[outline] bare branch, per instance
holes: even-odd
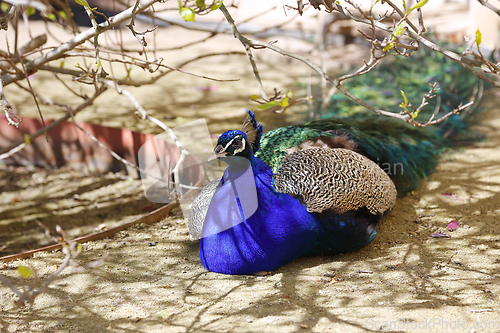
[[[140,104],[134,96],[114,82],[109,80],[102,79],[101,82],[114,89],[120,94],[125,96],[133,103],[137,110],[136,114],[143,120],[148,120],[152,122],[164,130],[168,136],[172,139],[181,152],[180,157],[176,165],[173,170],[174,178],[174,184],[176,191],[176,198],[178,201],[181,197],[179,171],[181,166],[189,152],[184,148],[182,144],[178,139],[175,133],[167,125],[155,118],[149,115]]]
[[[479,3],[484,6],[491,10],[496,14],[500,16],[500,9],[497,8],[490,3],[484,0],[478,0]]]
[[[5,86],[13,82],[24,78],[24,75],[29,75],[37,71],[39,67],[48,63],[49,62],[63,57],[65,53],[95,36],[96,28],[91,28],[86,31],[81,33],[54,49],[33,60],[26,65],[27,73],[22,74],[6,74],[1,77]],[[101,33],[113,28],[125,21],[131,18],[134,12],[132,7],[110,18],[109,21],[102,23],[98,25]],[[162,0],[142,0],[135,13],[140,13],[155,3],[156,3]]]
[[[251,51],[251,47],[253,47],[252,43],[239,32],[234,21],[229,13],[223,3],[220,8],[225,17],[233,32],[234,37],[239,39],[245,47],[247,54],[253,69],[254,74],[256,78],[260,93],[263,99],[268,100],[268,97],[263,87],[262,81],[261,81],[259,72]]]
[[[67,120],[71,117],[69,113],[64,116],[54,121],[49,124],[44,128],[39,130],[33,134],[26,138],[29,140],[19,141],[14,143],[7,147],[0,149],[0,160],[4,159],[9,157],[27,145],[26,141],[32,141],[47,131],[47,132],[56,127],[63,122]],[[73,110],[73,114],[76,114],[90,105],[92,105],[95,99],[100,95],[107,89],[105,85],[95,92],[93,96],[87,99],[81,104]]]
[[[36,290],[35,286],[38,280],[37,270],[33,269],[30,274],[34,273],[35,277],[31,286],[22,292],[16,287],[6,278],[0,274],[0,282],[4,283],[5,285],[15,293],[18,298],[14,302],[15,305],[20,307],[29,304],[33,304],[37,296],[45,292],[54,279],[66,268],[73,265],[74,271],[82,272],[89,268],[92,268],[104,262],[107,256],[107,252],[101,259],[89,264],[85,267],[78,266],[74,261],[82,251],[81,246],[78,246],[77,242],[70,240],[69,238],[62,228],[58,225],[56,229],[62,236],[65,242],[62,248],[62,251],[65,256],[62,262],[58,267],[56,271],[50,275],[50,276],[40,288]]]

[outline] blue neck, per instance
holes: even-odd
[[[203,265],[211,271],[228,274],[251,274],[256,272],[274,270],[288,263],[297,257],[311,250],[307,244],[312,244],[316,237],[318,226],[314,216],[308,212],[300,202],[289,195],[276,192],[272,185],[272,169],[252,154],[249,160],[244,163],[235,163],[231,161],[223,176],[224,182],[213,197],[208,210],[203,230],[204,237],[200,240],[200,257]],[[255,200],[252,199],[252,192],[255,192]],[[251,207],[254,202],[257,207]]]

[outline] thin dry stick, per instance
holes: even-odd
[[[18,141],[12,144],[7,147],[0,149],[0,160],[7,158],[11,156],[23,148],[32,141],[41,135],[46,131],[49,131],[70,118],[70,114],[66,114],[66,115],[54,121],[46,126],[45,129],[41,129],[27,137],[24,141]],[[91,98],[87,98],[84,102],[74,109],[73,114],[76,114],[87,107],[93,104],[94,100],[108,88],[106,86],[102,86],[97,90]]]
[[[188,72],[179,68],[172,67],[161,63],[156,61],[138,60],[133,58],[132,56],[126,55],[134,60],[126,60],[115,58],[109,58],[101,57],[102,60],[109,62],[121,63],[134,65],[147,70],[151,72],[156,72],[160,68],[165,68],[171,71],[176,71],[185,74],[200,78],[206,79],[218,82],[228,82],[237,81],[240,79],[219,79],[210,77],[203,75]],[[95,56],[93,55],[82,53],[66,53],[67,56],[83,57],[90,58],[95,58]],[[156,69],[149,68],[155,65]],[[82,74],[82,72],[79,73]]]
[[[259,89],[261,96],[265,101],[269,99],[263,87],[262,81],[261,81],[259,72],[251,51],[252,46],[253,46],[251,42],[242,35],[241,35],[236,26],[234,21],[224,5],[223,3],[219,9],[221,10],[229,24],[233,33],[234,37],[239,39],[245,47],[247,54],[253,69],[254,74],[256,78]]]
[[[143,120],[148,120],[152,122],[162,128],[173,141],[180,150],[181,154],[177,163],[172,171],[174,175],[174,185],[176,192],[177,198],[176,196],[177,201],[181,196],[179,171],[181,166],[184,162],[185,158],[189,153],[183,146],[173,131],[167,125],[155,118],[151,116],[146,112],[142,106],[132,94],[126,90],[122,88],[117,84],[111,80],[101,79],[100,81],[105,84],[114,89],[120,94],[126,96],[133,104],[137,111],[136,114]]]
[[[72,261],[77,258],[81,252],[81,247],[78,246],[76,242],[69,239],[63,229],[58,224],[55,229],[62,235],[66,245],[61,248],[65,256],[62,262],[58,267],[56,271],[50,275],[50,276],[39,289],[35,289],[38,279],[36,270],[33,270],[35,277],[33,282],[28,289],[22,292],[16,287],[6,278],[0,274],[0,282],[4,283],[9,288],[19,297],[14,303],[17,306],[23,306],[28,303],[32,305],[37,296],[46,291],[48,287],[57,276],[66,268],[71,265],[76,272],[82,272],[89,268],[92,268],[103,263],[107,256],[106,252],[102,258],[86,265],[86,267],[81,267]]]
[[[500,9],[497,8],[490,3],[484,0],[478,0],[479,3],[484,6],[491,10],[496,14],[500,16]]]
[[[95,28],[91,28],[81,33],[62,44],[53,50],[33,60],[26,65],[28,75],[29,75],[37,71],[39,67],[49,62],[63,57],[65,53],[95,36]],[[112,17],[106,22],[99,24],[100,33],[104,32],[117,26],[123,22],[131,18],[134,13],[137,14],[142,12],[155,3],[162,0],[142,0],[136,11],[131,7],[124,11]],[[13,82],[24,78],[24,74],[17,73],[19,74],[6,74],[1,77],[5,86]]]
[[[337,78],[332,77],[315,64],[308,59],[299,55],[284,50],[272,44],[249,39],[239,33],[232,18],[223,4],[220,8],[224,14],[233,31],[234,35],[245,47],[258,48],[267,48],[285,56],[301,61],[317,72],[324,79],[333,83],[334,87],[360,105],[378,114],[402,120],[414,126],[424,127],[439,123],[443,121],[452,115],[461,111],[473,104],[473,100],[465,105],[460,105],[455,109],[444,115],[441,118],[424,122],[416,122],[413,117],[407,114],[399,114],[376,108],[363,101],[355,96],[342,85],[343,81],[350,78],[367,73],[378,64],[379,58],[372,55],[370,61],[360,68],[356,73],[350,74]],[[364,18],[358,19],[370,23],[373,27],[377,27],[377,21]],[[350,17],[354,15],[349,13]]]

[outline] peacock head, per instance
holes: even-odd
[[[252,148],[248,141],[247,136],[243,131],[237,130],[231,130],[224,133],[220,136],[218,140],[217,145],[214,150],[209,159],[210,160],[218,158],[230,164],[232,160],[239,160],[233,157],[242,157],[250,160],[253,154]]]

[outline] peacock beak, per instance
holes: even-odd
[[[222,146],[223,145],[218,145],[211,154],[208,159],[208,161],[209,161],[213,160],[217,158],[226,156],[227,153],[226,152]]]

